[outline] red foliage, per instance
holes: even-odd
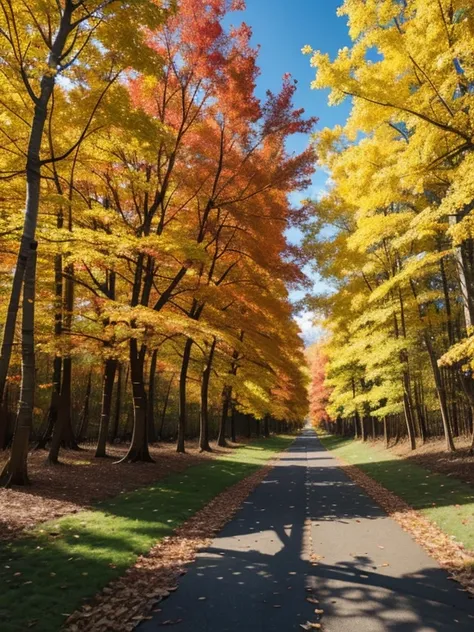
[[[318,348],[314,357],[311,368],[310,404],[310,415],[311,421],[314,426],[319,426],[330,419],[326,409],[330,393],[329,389],[325,384],[325,378],[327,359],[322,350]]]

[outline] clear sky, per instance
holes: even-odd
[[[232,14],[229,21],[234,24],[244,20],[253,30],[253,45],[260,45],[259,65],[261,69],[261,75],[258,82],[258,95],[264,99],[266,88],[276,91],[280,88],[283,75],[288,72],[299,82],[295,102],[296,107],[303,107],[309,116],[316,116],[320,119],[317,128],[331,127],[338,123],[344,123],[349,110],[349,104],[344,104],[338,107],[327,107],[327,91],[311,89],[310,85],[315,75],[315,70],[310,66],[309,57],[302,54],[301,49],[307,44],[334,57],[339,49],[350,43],[347,31],[346,18],[337,17],[336,10],[342,4],[342,0],[246,0],[247,7],[246,11]],[[291,142],[290,149],[302,150],[308,142],[308,138],[302,137]],[[325,173],[321,172],[315,175],[315,187],[323,187],[326,177]]]
[[[313,48],[329,53],[332,59],[336,55],[338,50],[350,43],[345,17],[337,17],[336,10],[342,4],[342,0],[246,0],[247,7],[244,12],[239,12],[230,17],[229,23],[235,24],[245,21],[253,30],[253,45],[261,45],[259,63],[261,70],[258,86],[258,95],[264,99],[266,89],[278,91],[284,74],[289,73],[299,82],[295,100],[295,106],[304,108],[308,115],[319,117],[317,129],[321,129],[344,123],[349,112],[349,102],[337,107],[328,107],[327,102],[327,91],[312,90],[310,85],[315,75],[315,70],[310,66],[309,57],[302,54],[301,50],[307,43]],[[312,327],[312,314],[304,314],[297,318],[307,343],[312,341],[318,334],[318,330]],[[323,192],[327,174],[319,169],[313,179],[313,185],[305,197],[316,197]],[[290,150],[301,151],[309,141],[309,137],[300,137],[294,139],[289,146]],[[288,237],[292,241],[298,241],[298,232],[289,231]],[[321,287],[319,280],[315,276],[315,285]]]

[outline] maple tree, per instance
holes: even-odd
[[[295,83],[286,75],[280,91],[261,101],[255,96],[258,50],[251,47],[249,26],[224,28],[225,16],[244,7],[241,1],[222,0],[167,2],[153,0],[125,3],[115,0],[93,3],[69,0],[28,3],[2,2],[1,33],[5,50],[0,130],[5,140],[0,159],[2,196],[0,239],[6,250],[1,260],[2,292],[11,298],[3,317],[3,339],[0,363],[0,434],[4,446],[13,438],[11,454],[1,477],[5,485],[28,483],[26,460],[31,438],[39,451],[48,447],[48,463],[58,463],[61,447],[79,449],[80,440],[97,437],[96,458],[107,456],[107,443],[129,434],[130,447],[123,461],[150,461],[149,441],[163,436],[164,426],[176,418],[177,451],[184,451],[186,437],[197,434],[194,411],[198,411],[201,450],[209,450],[211,431],[224,446],[228,430],[235,441],[239,415],[263,420],[265,434],[276,421],[299,426],[305,416],[306,398],[303,354],[297,326],[293,323],[287,288],[302,278],[288,251],[284,230],[305,213],[289,203],[288,193],[306,187],[314,168],[314,149],[291,155],[285,147],[291,135],[312,132],[315,121],[293,106]],[[27,200],[24,216],[17,209],[22,196]],[[11,417],[17,401],[21,402],[16,420]]]

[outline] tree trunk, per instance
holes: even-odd
[[[210,349],[205,368],[202,375],[201,388],[201,398],[200,421],[200,429],[199,446],[201,451],[211,451],[211,448],[209,444],[209,426],[208,403],[208,399],[209,385],[212,368],[213,358],[217,340],[214,336]]]
[[[56,423],[54,427],[50,449],[47,461],[51,464],[58,464],[59,452],[61,445],[66,448],[75,450],[79,449],[73,430],[72,417],[72,358],[69,353],[62,361],[62,376],[61,389],[58,407],[58,415]],[[70,333],[72,326],[72,318],[74,302],[74,280],[73,282],[74,269],[72,265],[68,265],[65,270],[68,276],[65,285],[65,304],[64,331]]]
[[[270,436],[269,427],[269,417],[267,413],[264,418],[264,437],[267,438]]]
[[[52,380],[53,386],[51,396],[51,400],[48,415],[48,421],[47,428],[38,442],[35,449],[45,449],[52,436],[53,430],[58,418],[59,399],[61,386],[62,359],[60,355],[56,355],[53,361],[53,373]],[[59,253],[55,255],[54,264],[55,290],[54,336],[58,341],[62,333],[63,309],[63,264],[62,255]],[[62,230],[64,222],[63,211],[61,206],[58,211],[57,220],[57,228]]]
[[[110,444],[114,444],[117,437],[120,421],[121,408],[122,390],[122,364],[118,362],[118,374],[116,392],[115,406],[114,417],[114,422],[110,436],[109,441]]]
[[[361,418],[360,422],[361,430],[361,438],[363,442],[365,442],[367,438],[366,437],[365,418],[365,415],[364,414]]]
[[[178,426],[177,451],[179,453],[185,453],[185,437],[187,417],[186,403],[186,394],[187,374],[193,342],[192,338],[187,338],[184,349],[179,382],[179,409]]]
[[[91,392],[92,382],[92,368],[89,373],[86,389],[83,408],[81,413],[79,427],[77,435],[77,439],[78,443],[84,441],[87,437],[87,433],[89,421],[89,413]]]
[[[473,426],[471,432],[472,432],[471,437],[471,442],[470,447],[469,454],[472,455],[474,454],[474,423],[473,421]],[[474,410],[471,408],[473,414],[472,415],[474,421]]]
[[[449,422],[446,396],[441,374],[431,342],[429,334],[426,331],[424,338],[430,361],[434,378],[441,414],[446,444],[446,449],[450,452],[455,451],[455,448]]]
[[[397,445],[399,441],[400,437],[400,429],[401,421],[400,419],[401,415],[397,415],[396,417],[396,421],[395,425],[396,429],[395,436],[395,440],[394,445]]]
[[[23,295],[22,332],[22,375],[17,420],[9,462],[6,465],[2,474],[2,481],[5,486],[16,485],[25,485],[29,484],[27,465],[29,442],[33,419],[35,384],[35,344],[34,339],[35,307],[35,289],[37,246],[37,242],[31,242],[31,249],[26,266]]]
[[[9,436],[10,417],[9,413],[8,390],[8,384],[7,384],[4,392],[3,401],[0,401],[0,449],[3,450],[7,447],[9,440]]]
[[[51,439],[54,427],[57,421],[60,396],[61,380],[62,358],[58,356],[53,359],[53,385],[49,409],[47,426],[43,434],[38,441],[35,450],[44,450]]]
[[[226,425],[227,421],[228,413],[232,391],[232,387],[229,385],[225,385],[222,392],[222,412],[219,425],[219,429],[217,441],[217,445],[221,447],[227,447],[226,436]]]
[[[411,449],[414,450],[416,449],[416,443],[414,426],[413,415],[413,411],[411,399],[410,394],[411,394],[410,387],[410,379],[409,374],[406,369],[403,373],[403,394],[404,412],[407,431],[408,437],[410,444]]]
[[[20,300],[23,281],[25,274],[25,269],[27,264],[29,245],[32,240],[23,237],[21,244],[14,275],[5,324],[3,330],[2,343],[0,353],[0,401],[3,401],[3,397],[9,368],[14,339],[16,323]],[[39,196],[39,181],[38,183],[38,198]]]
[[[99,433],[98,441],[95,456],[97,458],[104,458],[107,456],[106,451],[106,447],[112,404],[113,390],[117,365],[117,360],[113,358],[107,358],[104,364],[103,391],[102,394],[101,413]]]
[[[359,429],[358,431],[359,425],[359,416],[357,411],[355,411],[353,422],[354,428],[354,438],[356,441],[359,437]]]
[[[152,354],[149,373],[149,383],[147,403],[147,414],[148,438],[150,443],[155,443],[157,439],[156,435],[155,418],[155,387],[156,377],[157,357],[158,351],[156,348]]]
[[[385,448],[388,449],[389,445],[389,434],[387,422],[387,418],[386,415],[383,419],[384,440]]]
[[[415,395],[415,405],[420,433],[420,437],[423,445],[426,441],[426,424],[420,397],[419,389],[415,383],[414,393]]]
[[[474,307],[472,293],[472,281],[468,264],[467,265],[464,243],[454,247],[455,254],[456,266],[461,292],[461,296],[466,329],[469,334],[469,332],[474,323]],[[462,220],[463,214],[457,215],[449,215],[449,224],[454,225],[458,222],[460,217]]]
[[[159,435],[159,439],[162,440],[163,435],[163,431],[166,415],[171,390],[173,381],[174,381],[175,374],[173,374],[169,382],[167,390],[165,397],[164,403],[161,416],[160,430]]]
[[[236,443],[236,432],[235,415],[236,413],[235,406],[234,402],[232,402],[231,407],[231,413],[230,417],[231,423],[231,439],[232,443]]]
[[[34,289],[35,283],[35,278],[31,279],[30,275],[36,275],[36,264],[28,266],[27,261],[31,252],[36,250],[35,238],[40,200],[41,165],[40,152],[44,128],[48,114],[48,105],[54,90],[56,71],[72,28],[71,24],[72,14],[75,7],[72,2],[66,4],[63,9],[60,23],[55,35],[48,61],[49,70],[41,77],[39,95],[35,100],[33,119],[31,125],[27,151],[26,170],[26,199],[23,229],[12,285],[0,351],[0,402],[2,401],[10,362],[22,286],[28,282]]]
[[[154,462],[149,453],[147,429],[147,398],[144,380],[144,367],[146,352],[146,346],[142,344],[138,350],[138,340],[133,337],[130,341],[130,372],[132,388],[133,408],[133,431],[131,444],[127,453],[119,462]]]

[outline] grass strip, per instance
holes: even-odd
[[[0,629],[4,632],[17,632],[31,629],[37,632],[52,632],[59,629],[69,614],[79,607],[84,600],[92,597],[109,582],[122,574],[134,563],[138,556],[149,551],[155,543],[167,536],[225,489],[253,473],[276,454],[287,447],[293,439],[287,437],[272,437],[235,450],[232,454],[208,461],[161,480],[157,483],[97,504],[92,510],[82,512],[40,525],[20,538],[4,544],[0,551],[0,581],[4,587],[0,593]]]
[[[414,464],[372,445],[359,441],[331,435],[319,435],[323,445],[348,463],[357,467],[384,487],[401,498],[409,505],[435,524],[445,533],[453,537],[468,550],[474,551],[474,491],[471,486],[454,478],[438,473],[432,472],[418,465]]]

